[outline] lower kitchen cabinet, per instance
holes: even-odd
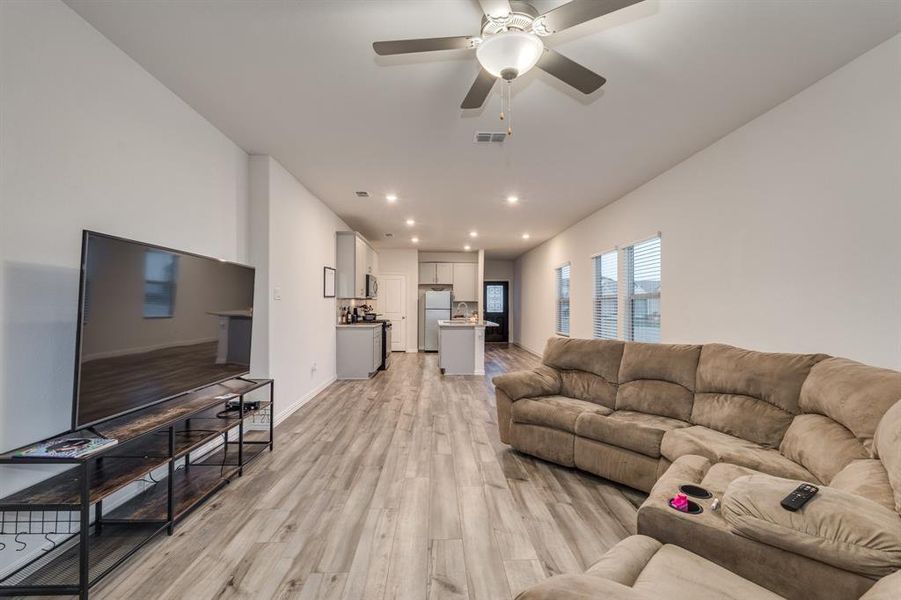
[[[366,379],[374,374],[382,364],[382,323],[359,323],[337,326],[337,352],[336,363],[338,379]]]

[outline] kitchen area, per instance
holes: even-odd
[[[336,342],[336,367],[338,379],[367,379],[389,368],[392,344],[392,322],[387,319],[380,319],[376,309],[378,298],[378,253],[370,242],[360,233],[351,231],[338,231],[336,235],[336,266],[334,272],[337,323]]]
[[[437,367],[445,375],[478,375],[484,373],[485,328],[496,325],[482,320],[484,251],[440,252],[386,249],[386,273],[380,271],[379,254],[374,245],[359,232],[343,231],[336,233],[336,265],[334,269],[337,330],[337,375],[339,379],[367,379],[390,368],[392,349],[396,351],[437,353]],[[403,302],[400,315],[394,308],[397,297],[409,294],[416,300]],[[406,338],[404,331],[409,329],[410,343],[391,339],[400,328],[398,339]],[[401,254],[406,261],[404,269],[398,268],[399,261],[390,259]],[[404,275],[400,284],[398,272],[404,270]],[[380,287],[380,280],[392,284]]]
[[[485,328],[496,324],[483,321],[481,315],[484,261],[484,253],[480,251],[468,252],[420,252],[419,273],[420,351],[438,353],[438,367],[444,375],[484,375],[484,356]]]

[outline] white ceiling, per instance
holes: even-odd
[[[421,237],[421,250],[461,250],[472,228],[480,233],[472,245],[493,257],[514,257],[633,189],[897,33],[901,28],[901,0],[649,0],[545,39],[547,44],[608,78],[606,86],[586,98],[536,69],[514,82],[514,135],[501,145],[474,145],[475,130],[500,130],[498,84],[482,112],[458,109],[479,68],[471,50],[377,58],[370,45],[375,40],[478,34],[481,13],[475,0],[393,1],[142,1],[66,0],[70,6],[248,152],[271,154],[353,227],[383,247],[411,247],[411,233]],[[383,198],[394,191],[401,199],[389,207]],[[541,12],[562,2],[535,1]],[[507,194],[519,195],[518,206],[506,206]],[[355,190],[369,190],[371,199],[356,199]],[[407,216],[417,219],[415,228],[404,225]],[[384,232],[395,233],[394,241],[385,241]]]

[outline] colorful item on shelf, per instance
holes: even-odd
[[[39,443],[15,453],[16,457],[74,458],[80,458],[94,453],[102,449],[118,443],[116,439],[94,437],[82,438],[68,438],[51,440]]]

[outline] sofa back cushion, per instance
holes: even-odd
[[[616,398],[616,410],[638,411],[688,421],[691,415],[697,368],[701,350],[700,345],[680,345],[627,342],[624,348],[618,377],[619,385]]]
[[[795,414],[799,413],[799,397],[802,386],[812,367],[827,356],[824,355],[772,353],[755,352],[721,344],[705,344],[702,349],[698,365],[695,395],[691,418],[692,422],[769,447],[778,447]]]
[[[881,420],[875,435],[875,446],[876,452],[886,471],[894,494],[896,510],[901,514],[901,401],[897,401],[894,405],[890,407]]]
[[[614,409],[619,370],[623,352],[624,342],[612,340],[576,339],[554,337],[548,340],[543,357],[543,363],[560,371],[561,381],[561,395],[597,403]]]
[[[803,413],[814,413],[826,416],[840,424],[854,435],[872,456],[876,456],[873,445],[873,438],[880,421],[887,410],[901,398],[901,373],[892,370],[873,367],[842,358],[830,358],[817,364],[811,371],[801,390],[800,399],[800,408]]]
[[[853,461],[868,458],[869,454],[853,433],[837,422],[828,417],[817,414],[802,414],[796,416],[787,430],[780,446],[780,452],[788,458],[804,466],[821,481],[828,484],[843,469]]]

